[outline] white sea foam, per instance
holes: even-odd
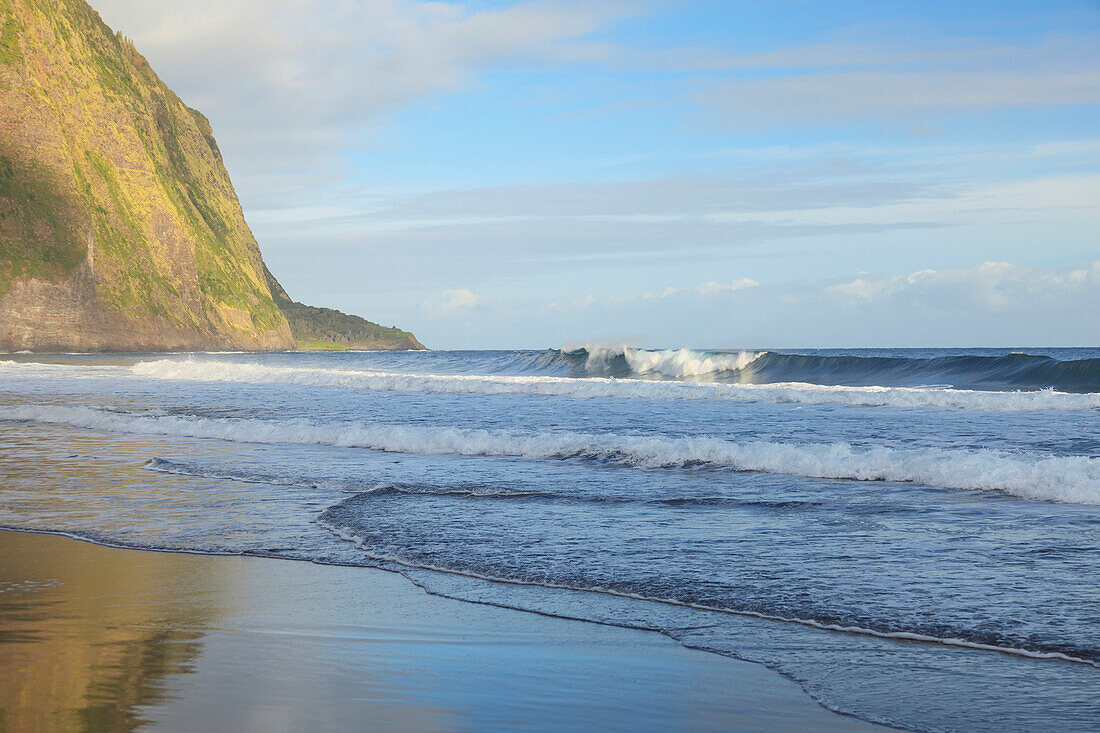
[[[497,395],[502,394],[528,394],[577,398],[708,399],[753,402],[850,405],[855,406],[913,408],[939,407],[992,411],[1067,410],[1100,409],[1100,394],[1075,394],[1045,390],[1025,392],[1000,392],[931,388],[829,386],[803,383],[741,384],[538,376],[408,374],[367,370],[294,367],[212,361],[163,359],[136,363],[133,374],[152,379],[329,386],[369,390]]]
[[[15,378],[74,379],[94,379],[113,376],[126,376],[131,373],[128,367],[124,368],[116,365],[78,365],[59,363],[37,362],[26,362],[4,359],[0,359],[0,379]]]
[[[658,374],[678,378],[698,376],[745,369],[765,352],[711,353],[701,352],[688,349],[648,350],[629,347],[605,347],[589,346],[584,349],[588,352],[586,370],[599,372],[608,369],[616,358],[622,356],[632,371],[638,374]]]
[[[858,448],[845,443],[808,443],[736,442],[706,437],[686,438],[569,432],[519,433],[510,431],[426,426],[401,426],[356,422],[315,422],[299,419],[276,422],[266,420],[134,414],[82,407],[52,406],[16,406],[0,409],[0,419],[39,421],[116,432],[206,438],[253,443],[318,444],[405,453],[552,459],[578,458],[607,461],[638,468],[709,466],[738,470],[863,481],[892,481],[963,490],[998,491],[1028,499],[1100,505],[1100,458],[1046,456],[990,450]]]

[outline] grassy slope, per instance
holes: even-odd
[[[310,306],[293,301],[265,266],[265,273],[276,301],[287,317],[300,350],[344,350],[348,349],[379,350],[423,349],[424,348],[411,333],[392,327],[385,327],[356,316],[343,313],[337,310]]]
[[[176,327],[236,340],[263,339],[288,342],[286,322],[269,291],[257,245],[248,227],[205,118],[187,107],[166,87],[129,42],[112,32],[83,0],[0,0],[0,101],[21,125],[0,137],[0,295],[17,279],[32,276],[60,281],[73,271],[93,246],[97,293],[102,301],[133,322],[155,317]]]
[[[8,233],[8,237],[0,236],[0,294],[8,290],[16,279],[32,277],[56,280],[72,272],[85,258],[86,246],[80,241],[79,232],[63,214],[65,201],[55,185],[50,171],[40,165],[20,163],[5,155],[0,155],[0,233]]]

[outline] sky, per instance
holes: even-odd
[[[209,117],[246,214],[269,266],[294,298],[409,329],[431,348],[543,348],[597,343],[706,348],[1010,346],[1100,346],[1100,1],[920,2],[792,0],[551,0],[440,2],[388,0],[91,0],[108,24],[132,38],[170,87]]]

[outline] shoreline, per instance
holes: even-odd
[[[824,708],[792,681],[763,666],[683,646],[658,632],[603,625],[451,599],[426,592],[405,576],[378,568],[342,566],[262,557],[119,547],[65,534],[0,528],[0,646],[10,661],[0,673],[0,718],[13,730],[27,730],[74,716],[84,720],[93,708],[111,719],[102,729],[149,724],[153,729],[296,729],[309,721],[316,730],[347,728],[371,719],[379,726],[416,730],[598,727],[606,729],[779,730],[869,731],[886,729]]]

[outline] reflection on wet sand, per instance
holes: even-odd
[[[202,647],[200,628],[210,623],[216,614],[210,602],[212,587],[218,584],[217,576],[195,573],[196,565],[182,556],[163,553],[134,553],[127,563],[105,565],[102,554],[67,551],[49,538],[32,535],[4,533],[0,556],[0,706],[0,729],[10,731],[77,730],[89,731],[129,731],[144,723],[140,709],[165,699],[165,679],[189,672]]]
[[[164,437],[102,434],[62,426],[48,431],[35,424],[7,423],[0,432],[0,524],[22,529],[55,530],[129,546],[204,550],[212,552],[269,554],[274,547],[301,557],[326,557],[332,561],[352,563],[362,560],[361,553],[350,544],[311,523],[316,514],[346,496],[337,491],[313,486],[282,487],[259,498],[256,485],[237,481],[176,475],[149,470],[145,465],[155,457],[199,456],[214,462],[247,458],[257,446],[223,446],[215,443]],[[261,451],[254,458],[259,464],[271,459]]]
[[[868,731],[876,728],[826,711],[790,682],[763,667],[687,649],[660,635],[543,617],[429,596],[398,575],[368,568],[325,566],[271,559],[174,554],[106,548],[61,537],[0,532],[0,731],[124,731],[142,727],[172,731],[333,731],[362,730],[433,731],[514,729]]]

